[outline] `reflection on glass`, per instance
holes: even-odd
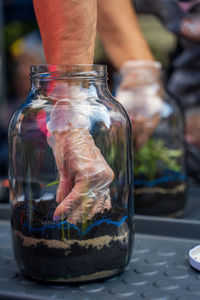
[[[131,163],[131,147],[130,143],[131,129],[128,118],[122,107],[112,98],[107,89],[104,66],[80,66],[44,66],[32,67],[32,87],[26,101],[13,116],[9,127],[10,186],[11,216],[14,248],[16,258],[22,272],[34,278],[49,281],[66,281],[71,282],[92,280],[111,276],[123,270],[129,261],[133,238],[133,209]]]

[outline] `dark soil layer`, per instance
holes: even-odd
[[[16,258],[22,271],[31,277],[42,280],[68,280],[84,276],[89,276],[99,272],[110,271],[114,270],[121,271],[125,268],[129,260],[131,252],[133,239],[133,227],[132,222],[127,215],[127,210],[116,207],[97,214],[89,221],[85,224],[78,224],[74,226],[66,221],[58,223],[53,223],[53,215],[56,205],[55,200],[51,200],[45,201],[42,200],[38,201],[33,201],[31,205],[27,205],[23,202],[18,202],[15,206],[13,213],[13,226],[14,232],[13,239]],[[111,238],[108,243],[101,244],[97,246],[94,240],[106,236],[110,236]],[[65,248],[62,243],[62,247],[58,247],[57,241],[65,243],[69,241],[70,247]],[[81,244],[81,241],[89,241],[89,245]],[[126,236],[122,239],[115,239],[121,236]]]
[[[185,206],[186,200],[186,186],[184,191],[179,191],[174,194],[170,191],[184,183],[179,181],[172,181],[170,182],[165,183],[152,187],[158,190],[157,192],[147,193],[143,193],[137,194],[137,190],[144,188],[149,189],[145,186],[135,187],[135,192],[134,196],[135,204],[135,210],[136,214],[152,215],[157,216],[166,216],[175,215],[179,216],[183,210]],[[165,189],[165,193],[158,192],[160,188]],[[151,187],[148,188],[151,189]]]
[[[42,243],[36,247],[33,246],[29,247],[24,246],[22,240],[19,238],[14,238],[14,246],[16,251],[21,254],[16,256],[24,273],[29,276],[36,279],[49,281],[54,280],[59,280],[61,281],[68,280],[82,276],[92,275],[99,272],[112,270],[117,273],[123,270],[127,265],[129,258],[129,253],[128,244],[122,244],[119,242],[111,242],[108,248],[107,246],[100,250],[92,247],[89,248],[81,247],[75,244],[70,248],[74,255],[65,256],[65,249],[56,249],[47,247],[44,243]]]

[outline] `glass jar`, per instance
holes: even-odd
[[[106,66],[96,65],[41,65],[31,67],[31,90],[26,100],[14,114],[11,120],[9,130],[9,159],[10,163],[9,172],[12,234],[15,256],[21,271],[30,277],[40,280],[66,282],[78,282],[94,280],[109,277],[122,271],[127,265],[130,258],[134,233],[133,228],[132,166],[131,147],[131,125],[127,114],[123,108],[111,95],[107,87],[107,77]],[[123,177],[123,188],[120,184]]]
[[[133,133],[134,161],[134,190],[135,212],[139,214],[163,216],[180,216],[183,212],[186,200],[186,183],[185,160],[184,137],[184,127],[182,113],[174,100],[164,89],[160,81],[161,71],[161,65],[157,62],[138,61],[134,62],[128,62],[122,67],[120,83],[115,94],[117,98],[127,110],[132,123]]]

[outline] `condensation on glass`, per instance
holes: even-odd
[[[98,65],[74,65],[68,66],[43,65],[31,67],[31,90],[26,100],[14,114],[11,120],[9,130],[9,155],[10,163],[9,172],[12,233],[15,256],[22,272],[32,278],[48,281],[73,282],[78,282],[94,280],[109,277],[122,271],[127,265],[129,261],[132,247],[134,233],[133,228],[133,215],[131,137],[131,125],[125,110],[111,95],[107,87],[106,67]]]

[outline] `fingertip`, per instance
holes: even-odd
[[[61,217],[59,216],[53,216],[53,222],[57,222],[60,221]]]
[[[61,201],[61,197],[58,195],[57,194],[56,201],[58,203],[62,202]]]
[[[63,218],[63,214],[64,216],[62,206],[60,205],[59,204],[55,210],[53,217],[53,221],[58,222],[56,221],[61,221]]]

